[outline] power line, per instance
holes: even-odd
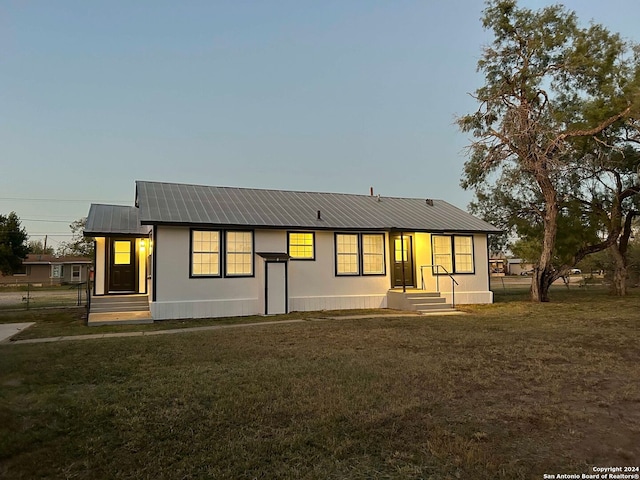
[[[42,222],[51,223],[49,222],[58,223],[71,223],[74,221],[62,220],[56,220],[36,219],[30,219],[22,218],[19,220],[23,221],[38,222]]]

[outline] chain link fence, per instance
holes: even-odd
[[[90,300],[89,290],[90,286],[87,282],[76,283],[63,285],[44,285],[41,283],[13,283],[9,285],[0,285],[0,311],[7,311],[26,310],[46,308],[86,306]]]

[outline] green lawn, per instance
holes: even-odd
[[[251,478],[324,479],[541,479],[544,473],[591,473],[590,466],[640,465],[640,397],[639,292],[624,299],[613,299],[601,291],[556,291],[553,304],[534,305],[515,295],[499,296],[495,305],[466,307],[466,316],[314,321],[175,335],[0,346],[0,478],[149,479]]]

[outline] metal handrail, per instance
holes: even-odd
[[[424,273],[424,268],[436,268],[436,292],[440,293],[439,283],[440,267],[448,277],[452,280],[452,307],[455,308],[455,285],[459,285],[459,284],[452,275],[447,270],[444,266],[437,264],[439,265],[424,265],[420,266],[421,278],[421,282],[422,290],[425,290]]]

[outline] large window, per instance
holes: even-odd
[[[288,252],[291,258],[295,260],[315,260],[315,240],[313,232],[288,232]]]
[[[473,242],[472,236],[466,236],[432,235],[433,269],[433,274],[460,273],[474,273]]]
[[[335,240],[336,242],[336,275],[359,275],[359,261],[358,234],[336,234]]]
[[[191,247],[191,276],[220,276],[220,231],[210,231],[192,230]]]
[[[249,276],[253,275],[253,233],[249,231],[228,231],[226,234],[226,276]]]
[[[385,275],[386,271],[384,250],[385,246],[384,234],[362,234],[354,233],[342,234],[336,233],[335,238],[336,266],[336,275]]]
[[[384,239],[384,234],[362,234],[363,275],[385,275]]]

